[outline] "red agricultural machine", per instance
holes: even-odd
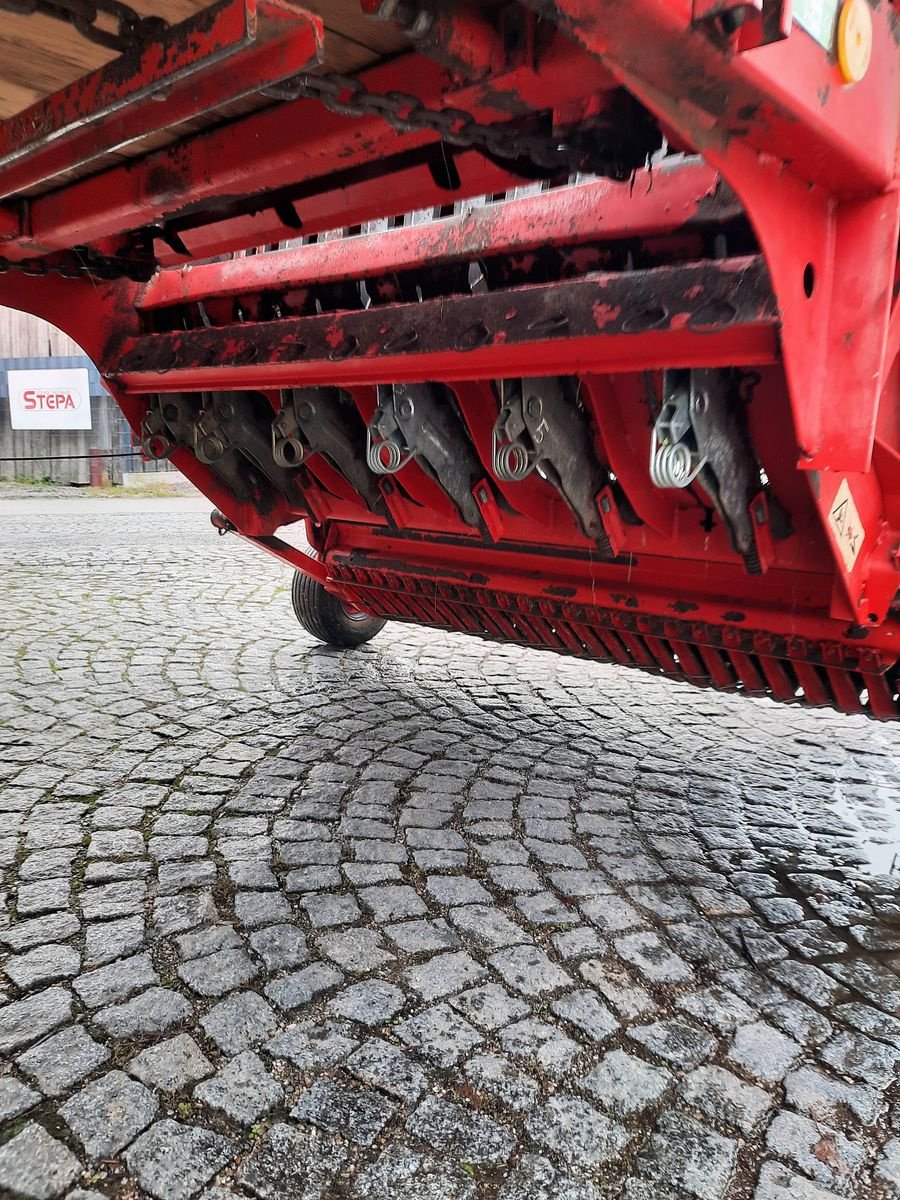
[[[148,457],[169,459],[217,505],[214,521],[297,567],[295,606],[307,628],[326,640],[350,645],[368,639],[388,618],[639,667],[704,686],[895,719],[900,713],[900,304],[898,300],[900,10],[893,0],[369,0],[321,1],[319,15],[286,0],[227,0],[195,12],[174,0],[143,16],[115,0],[0,0],[7,35],[24,49],[64,43],[73,77],[81,44],[97,57],[92,69],[51,94],[46,79],[32,81],[25,108],[0,126],[0,301],[55,321],[92,355]],[[313,553],[294,550],[277,531],[302,520]]]

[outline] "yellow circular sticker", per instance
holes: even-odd
[[[837,39],[838,62],[844,80],[848,83],[858,83],[866,74],[871,58],[873,33],[871,12],[867,0],[846,0],[840,14]]]

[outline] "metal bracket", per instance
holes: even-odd
[[[481,511],[473,495],[473,487],[482,477],[483,472],[465,426],[455,411],[451,395],[428,383],[383,385],[378,388],[378,407],[367,430],[367,460],[371,469],[381,475],[394,474],[413,459],[439,484],[453,501],[466,524],[478,529],[482,524]]]
[[[366,460],[370,469],[378,475],[395,474],[412,460],[414,452],[407,444],[397,416],[395,395],[392,386],[378,387],[378,406],[367,428]],[[408,398],[403,402],[408,419],[414,417],[414,402]]]
[[[492,433],[492,465],[495,476],[503,483],[521,482],[535,470],[560,493],[576,520],[584,536],[597,543],[605,554],[611,554],[609,541],[595,501],[608,477],[593,453],[587,418],[576,398],[568,394],[562,380],[556,376],[537,379],[524,379],[506,395]]]
[[[651,437],[649,470],[651,480],[657,488],[686,488],[695,480],[707,461],[706,453],[700,448],[692,417],[704,410],[708,404],[707,394],[695,390],[692,374],[689,383],[666,398],[652,430]]]
[[[656,487],[683,489],[696,480],[708,496],[729,532],[734,550],[742,556],[748,573],[761,574],[772,560],[770,503],[761,490],[760,466],[748,430],[745,409],[747,400],[739,395],[738,375],[728,370],[698,369],[666,372],[664,386],[665,399],[651,435],[650,476]],[[786,515],[776,506],[786,531],[788,527]]]
[[[291,76],[319,62],[324,34],[322,20],[285,0],[231,0],[206,9],[169,28],[134,57],[119,58],[0,124],[0,196],[13,195],[75,167],[81,166],[167,126],[173,126]]]
[[[272,422],[272,453],[276,464],[287,469],[299,467],[312,455],[321,454],[342,475],[373,512],[384,512],[383,498],[366,465],[363,448],[363,422],[351,398],[338,388],[287,389],[283,394],[283,406]]]

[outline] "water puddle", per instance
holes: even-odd
[[[885,785],[870,787],[864,796],[857,794],[848,797],[839,780],[835,782],[834,799],[830,802],[831,810],[857,834],[857,847],[866,857],[866,864],[859,864],[862,869],[878,875],[892,875],[900,879],[900,794],[896,788]]]

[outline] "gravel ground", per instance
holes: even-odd
[[[900,903],[893,859],[898,847],[898,731],[861,720],[708,694],[640,675],[396,625],[352,654],[318,648],[292,620],[287,570],[235,539],[215,537],[202,507],[186,502],[5,501],[0,555],[0,1196],[233,1200],[414,1200],[817,1200],[900,1197]]]

